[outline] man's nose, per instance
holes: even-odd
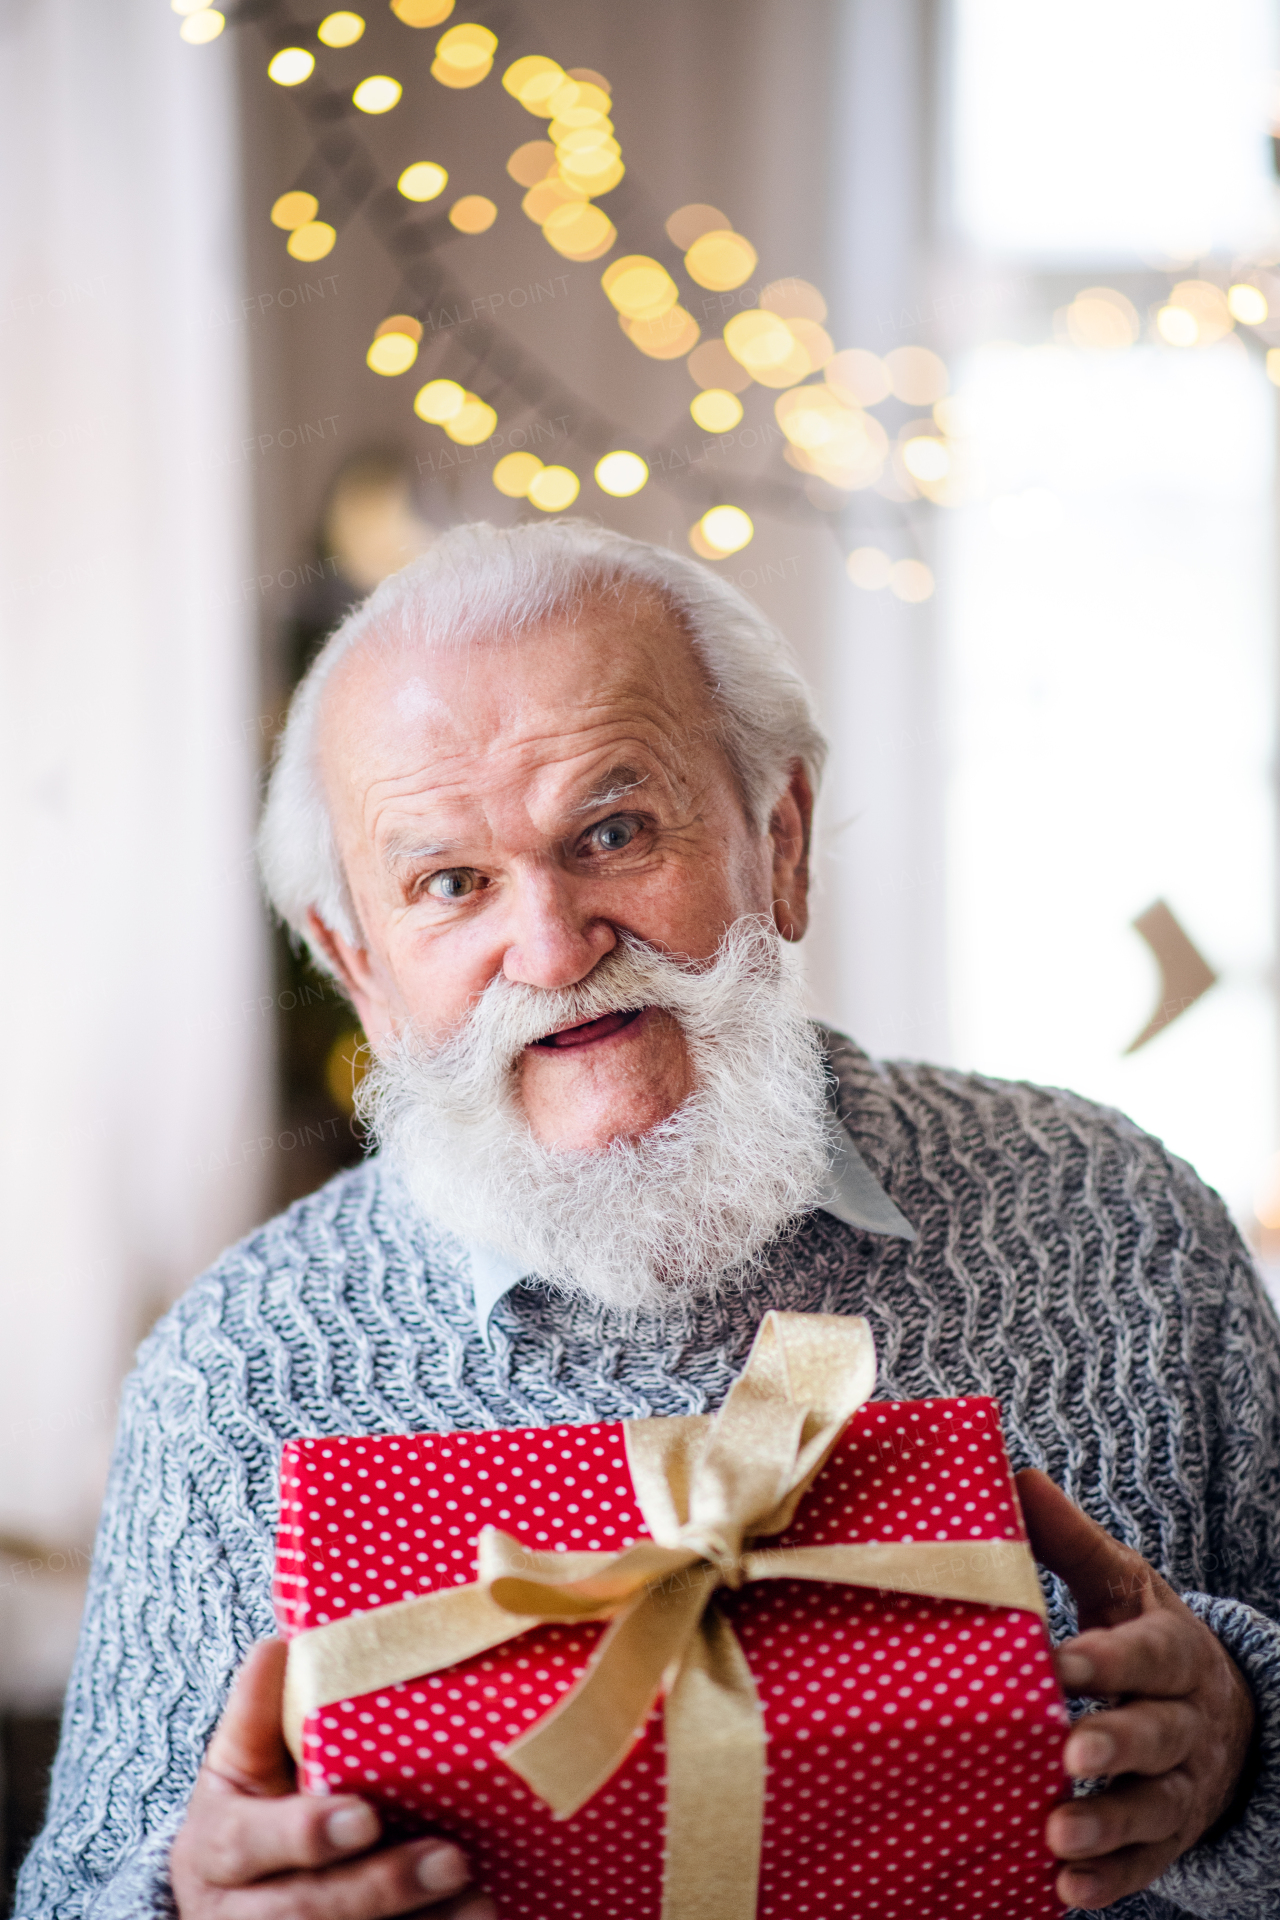
[[[540,866],[519,876],[502,971],[508,979],[544,989],[572,986],[587,976],[603,956],[617,945],[617,934],[609,922],[591,911],[587,902],[580,899],[572,879],[551,866]]]

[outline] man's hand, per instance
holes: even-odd
[[[171,1851],[171,1878],[181,1920],[386,1920],[390,1916],[431,1913],[432,1920],[495,1920],[493,1903],[482,1895],[455,1901],[470,1875],[463,1855],[450,1843],[433,1838],[373,1851],[381,1830],[376,1812],[363,1801],[349,1796],[322,1797],[295,1792],[292,1765],[280,1731],[285,1659],[285,1643],[273,1640],[255,1646],[241,1669],[195,1785],[187,1817]]]
[[[1096,1910],[1145,1887],[1221,1820],[1233,1804],[1249,1750],[1255,1717],[1251,1694],[1237,1666],[1212,1633],[1138,1554],[1116,1543],[1039,1471],[1026,1470],[1016,1478],[1035,1558],[1065,1580],[1076,1600],[1081,1633],[1056,1651],[1057,1674],[1067,1693],[1108,1698],[1113,1708],[1078,1721],[1067,1741],[1064,1758],[1067,1774],[1079,1779],[1111,1776],[1107,1792],[1057,1807],[1048,1821],[1048,1844],[1065,1865],[1056,1880],[1059,1897],[1069,1906]]]

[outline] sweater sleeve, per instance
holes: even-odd
[[[183,1438],[192,1424],[163,1385],[161,1368],[142,1366],[126,1387],[117,1444],[93,1560],[77,1657],[68,1690],[46,1824],[20,1874],[14,1920],[141,1920],[141,1915],[173,1913],[166,1859],[232,1676],[250,1643],[273,1631],[268,1604],[242,1598],[251,1583],[238,1578],[203,1486],[208,1466]]]
[[[1190,1206],[1189,1289],[1212,1303],[1212,1341],[1199,1345],[1191,1361],[1202,1387],[1210,1441],[1207,1478],[1209,1518],[1202,1579],[1209,1592],[1183,1592],[1184,1601],[1209,1625],[1236,1662],[1252,1690],[1258,1718],[1257,1768],[1248,1800],[1238,1819],[1217,1840],[1195,1846],[1177,1860],[1151,1891],[1174,1912],[1222,1920],[1271,1920],[1280,1910],[1280,1325],[1222,1203],[1197,1182]]]

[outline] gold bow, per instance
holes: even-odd
[[[754,1684],[740,1645],[712,1598],[718,1587],[779,1578],[821,1580],[1045,1612],[1034,1562],[1025,1541],[899,1542],[762,1550],[746,1543],[783,1532],[854,1412],[870,1397],[875,1381],[875,1345],[865,1319],[768,1312],[746,1366],[717,1416],[626,1422],[626,1447],[637,1501],[651,1535],[616,1553],[535,1551],[492,1527],[478,1537],[478,1581],[361,1613],[294,1636],[289,1646],[284,1715],[286,1741],[299,1759],[304,1718],[320,1707],[449,1668],[543,1623],[609,1620],[586,1670],[555,1707],[500,1755],[562,1819],[575,1813],[621,1764],[666,1680],[667,1812],[662,1920],[753,1920],[763,1826],[765,1735]]]

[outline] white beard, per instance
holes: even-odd
[[[713,963],[681,963],[628,935],[575,987],[545,991],[498,977],[488,986],[453,1037],[431,1050],[403,1035],[366,1076],[358,1093],[361,1115],[433,1224],[498,1248],[549,1285],[625,1311],[715,1293],[746,1279],[786,1227],[818,1201],[830,1159],[825,1064],[817,1034],[804,1013],[798,960],[766,919],[743,919],[728,930]],[[667,1009],[680,1024],[689,1050],[695,1089],[674,1113],[640,1137],[591,1151],[548,1148],[533,1136],[518,1099],[516,1065],[524,1047],[552,1031],[644,1005]]]

